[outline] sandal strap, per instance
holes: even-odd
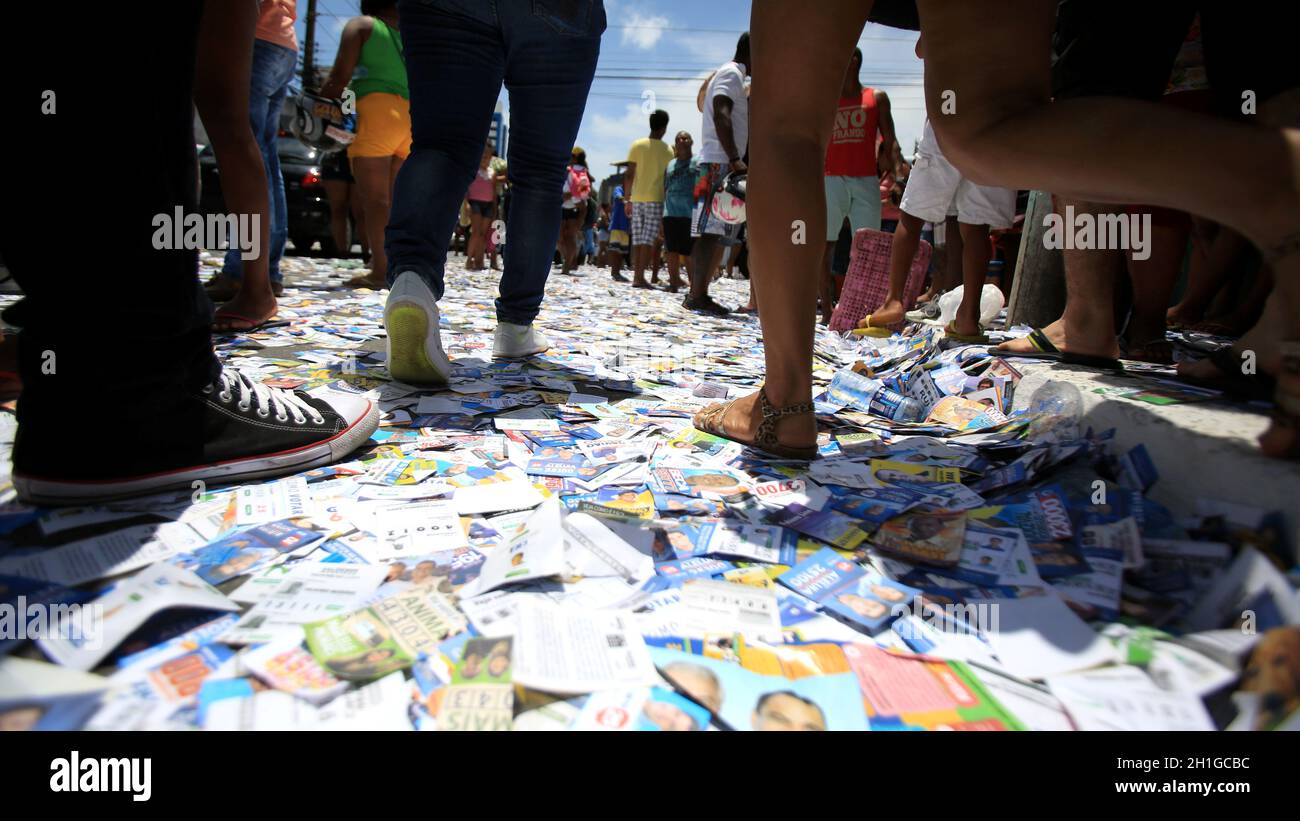
[[[765,386],[759,390],[760,411],[762,415],[762,419],[755,433],[754,443],[770,452],[782,446],[776,434],[776,426],[778,421],[783,418],[804,413],[814,413],[814,405],[810,402],[803,402],[780,408],[773,406],[767,396]]]
[[[767,396],[765,386],[759,391],[760,408],[764,421],[770,419],[774,420],[789,416],[805,413],[812,413],[816,411],[812,402],[802,402],[780,408],[773,406]]]

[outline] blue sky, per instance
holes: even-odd
[[[749,27],[750,0],[605,0],[609,27],[603,39],[601,55],[578,139],[598,179],[613,171],[609,163],[625,159],[628,144],[648,133],[647,115],[642,110],[647,93],[653,94],[654,104],[670,113],[669,134],[685,128],[700,142],[701,116],[694,104],[700,81],[732,55],[738,35]],[[916,34],[868,24],[859,43],[865,56],[861,82],[888,91],[904,155],[909,157],[923,125],[922,64],[913,53]],[[331,64],[342,26],[359,8],[358,0],[318,0],[317,63]],[[307,2],[300,0],[298,29],[301,38]]]

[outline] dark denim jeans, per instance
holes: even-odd
[[[277,282],[282,280],[279,265],[287,238],[287,210],[284,185],[277,145],[281,111],[288,86],[294,75],[297,57],[296,51],[259,39],[254,44],[250,97],[250,123],[262,155],[269,188],[269,214],[270,234],[268,251],[270,278]],[[242,277],[239,249],[232,244],[225,257],[223,272],[236,280]]]
[[[512,192],[507,224],[504,269],[496,306],[498,321],[529,325],[539,312],[560,228],[562,185],[591,84],[606,23],[603,0],[401,0],[399,5],[411,100],[414,148],[397,176],[386,239],[390,284],[401,271],[416,271],[441,299],[447,250],[462,200],[477,169],[503,80],[509,93],[510,121],[507,155]]]

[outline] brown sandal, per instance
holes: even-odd
[[[727,434],[723,426],[723,416],[732,403],[716,403],[698,412],[693,419],[693,425],[697,430],[751,447],[779,457],[800,460],[812,460],[818,455],[816,446],[794,447],[781,444],[776,435],[776,424],[780,419],[798,414],[815,412],[812,402],[804,402],[777,409],[768,400],[764,387],[758,393],[762,418],[752,442]]]

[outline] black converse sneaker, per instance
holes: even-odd
[[[182,488],[199,488],[210,484],[233,483],[299,472],[338,461],[368,440],[378,426],[379,412],[377,405],[365,397],[332,389],[320,389],[310,394],[271,388],[227,367],[216,381],[145,428],[109,428],[101,443],[78,442],[82,453],[70,452],[20,423],[15,450],[14,486],[22,502],[47,505],[92,503]]]

